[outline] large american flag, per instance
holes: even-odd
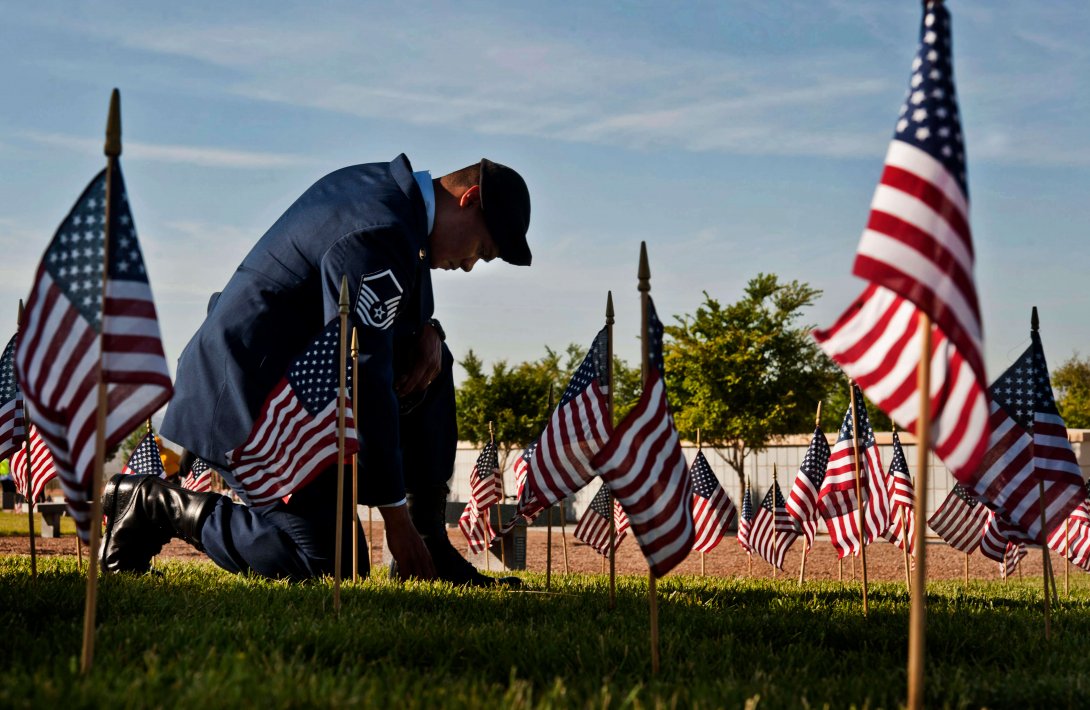
[[[210,492],[212,483],[212,474],[213,470],[203,459],[197,458],[194,462],[189,472],[183,480],[181,484],[183,488],[197,492]]]
[[[786,509],[804,535],[807,547],[811,547],[815,538],[819,516],[818,500],[827,471],[831,452],[825,435],[820,427],[816,427],[811,441],[791,489],[786,504]]]
[[[8,458],[21,447],[26,437],[25,413],[21,390],[18,386],[14,368],[14,357],[18,335],[9,341],[0,358],[0,460]]]
[[[945,499],[928,521],[929,527],[952,547],[967,554],[971,553],[978,547],[984,527],[989,522],[989,511],[972,493],[959,483],[955,484]]]
[[[855,474],[855,456],[852,419],[852,407],[848,404],[837,439],[832,449],[825,478],[819,496],[819,511],[826,524],[831,542],[837,549],[839,557],[860,553],[861,541],[859,530]],[[860,488],[865,498],[863,521],[865,529],[865,545],[886,532],[890,524],[889,496],[879,452],[862,395],[857,386],[853,385],[856,407],[855,417],[858,424]]]
[[[459,528],[467,540],[470,552],[477,553],[484,551],[490,544],[494,536],[489,517],[489,510],[501,499],[501,483],[499,479],[497,446],[491,441],[481,450],[470,476],[471,488],[469,500],[459,519]]]
[[[739,544],[748,554],[752,552],[749,539],[754,515],[753,496],[751,482],[747,477],[742,498],[741,511],[738,525],[737,540]]]
[[[46,443],[35,426],[31,426],[28,440],[31,460],[31,473],[29,483],[27,477],[27,448],[25,444],[15,452],[10,461],[10,469],[16,486],[16,490],[28,498],[28,503],[32,503],[40,497],[47,483],[57,475],[53,457]],[[28,485],[31,493],[27,495]]]
[[[133,450],[128,460],[123,467],[122,473],[127,475],[140,474],[152,475],[165,478],[166,474],[162,463],[161,452],[153,434],[149,431]]]
[[[111,170],[109,263],[104,306],[102,300],[102,279],[106,217],[106,170],[96,175],[55,233],[44,255],[29,296],[16,354],[16,367],[31,416],[53,454],[69,511],[83,540],[89,539],[89,514],[94,466],[99,366],[101,354],[102,380],[107,383],[109,403],[104,444],[108,451],[171,398],[172,389],[152,295],[118,164]]]
[[[591,547],[603,556],[609,556],[610,518],[610,508],[612,510],[615,533],[613,550],[615,550],[625,536],[629,526],[628,519],[619,503],[611,497],[608,487],[603,483],[578,522],[574,532],[574,536]]]
[[[649,297],[648,302],[648,350],[650,357],[642,394],[635,407],[618,426],[609,441],[593,459],[593,465],[611,489],[628,516],[632,530],[654,576],[661,577],[686,558],[695,540],[691,503],[692,488],[677,432],[668,408],[663,359],[663,328]]]
[[[528,484],[533,495],[541,506],[549,506],[573,494],[587,484],[595,474],[591,461],[609,437],[612,430],[612,424],[608,410],[609,371],[607,330],[603,328],[596,336],[589,351],[571,379],[549,421],[539,438],[529,461]]]
[[[225,455],[238,491],[250,505],[257,506],[274,503],[306,485],[324,469],[336,463],[338,455],[338,391],[341,372],[345,371],[345,457],[357,452],[358,443],[351,399],[351,369],[349,356],[340,356],[340,318],[334,318],[289,368],[286,374],[268,396],[246,441]]]
[[[785,510],[785,502],[778,485],[775,479],[754,514],[748,536],[748,544],[752,550],[778,569],[782,569],[787,551],[799,536],[792,519]]]
[[[976,293],[964,148],[953,79],[949,15],[943,3],[929,2],[925,7],[917,55],[913,61],[910,83],[852,271],[872,283],[830,329],[813,333],[820,345],[902,429],[915,432],[919,409],[917,373],[921,349],[919,321],[925,314],[932,320],[930,385],[931,437],[935,451],[959,481],[972,485],[986,449],[988,433],[988,408],[980,310]]]
[[[1081,473],[1068,439],[1066,428],[1053,399],[1048,369],[1039,333],[1033,329],[1029,348],[991,385],[991,436],[982,467],[973,485],[974,492],[1031,540],[1042,541],[1039,481],[1043,481],[1047,522],[1046,537],[1063,525],[1063,521],[1086,499]]]
[[[901,549],[905,549],[906,539],[910,556],[915,554],[914,487],[898,434],[895,430],[892,435],[893,445],[893,456],[886,479],[889,491],[891,524],[886,534],[887,539]]]
[[[692,505],[696,539],[692,549],[701,552],[709,552],[719,543],[737,520],[737,509],[717,479],[702,451],[698,451],[690,470],[693,490]]]

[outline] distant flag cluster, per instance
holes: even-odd
[[[89,538],[89,504],[94,466],[98,378],[106,383],[109,408],[104,435],[106,450],[114,447],[170,398],[172,389],[150,287],[132,219],[119,165],[113,170],[107,205],[107,170],[102,171],[89,184],[55,234],[44,255],[28,299],[15,357],[19,381],[34,421],[52,452],[69,510],[83,539]],[[107,216],[110,222],[108,274],[103,305],[104,238]]]
[[[17,337],[11,338],[0,357],[0,460],[8,458],[21,447],[26,437],[26,421],[22,394],[17,384],[14,366],[14,359]]]
[[[471,488],[469,500],[459,519],[459,528],[467,540],[471,552],[479,553],[488,548],[494,536],[489,517],[489,509],[501,500],[501,482],[499,478],[497,449],[495,443],[490,441],[480,453],[470,476]]]

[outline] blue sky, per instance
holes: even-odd
[[[482,264],[471,275],[435,273],[437,309],[458,358],[471,346],[487,360],[522,361],[573,341],[587,344],[602,322],[606,289],[615,292],[617,352],[634,363],[638,356],[636,270],[639,241],[648,241],[656,303],[662,316],[694,311],[705,292],[725,301],[736,299],[748,278],[762,271],[809,282],[825,292],[805,321],[828,326],[864,285],[849,270],[909,75],[921,10],[916,2],[805,1],[752,3],[579,3],[149,2],[25,3],[6,7],[0,33],[0,250],[0,333],[13,332],[17,298],[25,297],[44,246],[86,183],[103,163],[101,148],[109,90],[122,89],[125,176],[172,363],[202,320],[205,304],[267,227],[313,180],[343,165],[409,156],[416,168],[442,174],[487,156],[521,171],[532,189],[534,267]],[[1090,5],[1081,2],[952,1],[956,79],[964,118],[973,226],[989,375],[998,375],[1027,344],[1030,306],[1040,307],[1044,342],[1052,365],[1090,349],[1090,320],[1086,316],[1086,227],[1090,222],[1090,141],[1084,128],[1090,109]]]

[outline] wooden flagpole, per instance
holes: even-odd
[[[547,529],[546,580],[546,592],[551,588],[552,558],[552,540],[553,518],[554,509],[556,505],[549,505],[547,513]],[[549,389],[547,410],[548,416],[551,416],[553,407],[554,389],[554,384],[550,382]],[[523,484],[524,487],[528,486],[528,482]]]
[[[345,365],[348,353],[348,340],[347,325],[350,306],[347,276],[342,275],[339,299],[339,311],[340,325],[338,359],[337,363],[339,380],[338,393],[338,439],[335,529],[334,590],[334,613],[338,615],[341,607],[340,591],[342,575],[343,551],[344,463],[346,428],[346,376]]]
[[[773,552],[772,573],[773,579],[778,579],[778,571],[775,562],[778,556],[778,531],[776,526],[777,518],[777,467],[775,462],[773,462],[772,489],[772,515],[773,537]]]
[[[85,674],[89,672],[93,663],[95,634],[95,621],[97,605],[98,557],[102,523],[102,504],[101,497],[105,450],[105,433],[108,409],[107,385],[103,376],[103,366],[105,303],[108,286],[112,212],[112,186],[114,173],[121,151],[120,92],[115,88],[111,95],[104,148],[104,153],[107,157],[103,235],[102,286],[100,306],[102,317],[98,335],[97,404],[95,444],[91,485],[91,501],[89,523],[89,558],[85,602],[83,634],[81,653],[81,672]]]
[[[607,296],[605,319],[607,334],[607,379],[606,410],[611,430],[613,425],[614,401],[614,374],[612,362],[613,358],[613,328],[615,321],[615,314],[611,290],[608,290]],[[616,603],[616,530],[615,505],[612,491],[607,487],[608,494],[609,538],[609,608],[614,610]]]
[[[354,583],[359,581],[359,541],[362,524],[359,516],[358,463],[358,451],[352,455],[351,486],[351,500],[350,505],[352,524],[352,579]],[[352,378],[352,406],[354,426],[358,427],[358,356],[359,352],[357,327],[353,326],[352,330],[350,350]],[[369,537],[366,544],[372,544]]]
[[[30,445],[30,434],[31,422],[24,404],[25,441],[26,489],[25,495],[27,504],[29,537],[29,545],[31,561],[32,578],[36,580],[36,550],[32,477],[32,459]],[[24,306],[21,298],[18,303],[16,338],[18,338],[22,326]],[[17,370],[13,366],[12,371],[15,387],[19,387]]]
[[[1050,615],[1049,564],[1049,553],[1046,542],[1047,534],[1045,496],[1043,481],[1039,477],[1038,482],[1041,525],[1042,551],[1042,565],[1044,588],[1044,606],[1045,636],[1046,640],[1050,640]]]
[[[1071,563],[1069,547],[1070,541],[1069,534],[1070,532],[1069,517],[1065,522],[1064,548],[1065,566],[1064,584],[1065,590],[1065,598],[1070,598],[1069,581],[1069,575]]]
[[[564,501],[560,500],[557,505],[559,509],[560,525],[564,567],[564,573],[565,575],[569,574],[569,566],[568,547],[566,535],[566,522],[564,508]]]
[[[930,445],[930,388],[931,346],[931,320],[929,315],[920,310],[918,320],[921,345],[921,354],[917,372],[917,394],[919,401],[919,412],[916,429],[917,449],[918,458],[914,505],[915,529],[916,570],[910,592],[911,597],[908,660],[907,666],[908,696],[907,706],[909,710],[922,710],[924,701],[926,612],[926,505],[929,473],[928,468],[928,453]]]
[[[866,531],[864,519],[864,502],[862,493],[860,461],[859,456],[859,437],[857,415],[857,406],[854,383],[849,379],[849,387],[852,417],[853,437],[853,469],[857,499],[857,516],[859,531],[860,554],[862,569],[862,599],[864,616],[868,615],[869,610],[868,599],[868,586],[866,556]],[[853,578],[854,576],[855,561],[853,556]],[[870,473],[871,477],[876,475],[875,471]]]
[[[78,566],[78,570],[82,572],[83,558],[83,553],[82,542],[77,532],[75,537],[76,539],[77,554]]]
[[[641,328],[640,332],[642,377],[645,388],[650,372],[650,344],[647,336],[649,325],[649,314],[650,270],[646,247],[646,242],[641,242],[638,272],[638,290],[640,294],[641,312]],[[649,569],[649,599],[651,642],[652,673],[657,674],[659,670],[659,636],[656,579],[653,573]]]
[[[700,553],[700,573],[702,577],[706,575],[706,567],[705,563],[706,553],[702,550]],[[701,453],[701,432],[700,428],[696,428],[696,437],[697,453]]]

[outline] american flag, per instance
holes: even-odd
[[[22,394],[16,380],[14,366],[14,355],[18,336],[14,336],[9,342],[0,357],[0,460],[8,458],[21,447],[26,437],[25,415]]]
[[[589,351],[571,379],[550,419],[533,449],[529,463],[528,485],[533,496],[541,505],[547,507],[573,494],[587,484],[595,474],[591,460],[610,436],[612,426],[607,403],[609,382],[608,343],[607,329],[603,328],[596,336]]]
[[[728,531],[737,522],[737,509],[717,479],[702,451],[698,451],[690,470],[693,489],[692,505],[696,539],[692,549],[701,552],[709,552],[720,542]]]
[[[919,321],[925,315],[931,318],[931,437],[935,451],[959,481],[972,485],[987,445],[988,409],[980,312],[975,286],[964,149],[953,79],[949,15],[943,3],[929,2],[924,11],[918,52],[912,64],[912,76],[852,272],[872,283],[830,329],[813,333],[821,346],[902,429],[915,432],[919,408],[917,373],[921,348]]]
[[[162,346],[155,308],[119,165],[113,166],[109,207],[106,203],[106,170],[96,175],[55,233],[44,255],[29,296],[16,354],[16,368],[33,420],[53,453],[68,508],[84,541],[89,538],[89,515],[94,465],[98,375],[101,354],[102,380],[107,383],[109,408],[106,422],[105,449],[111,449],[172,397],[172,386]],[[109,262],[104,309],[102,303],[104,240],[107,212],[110,220]]]
[[[1090,571],[1090,499],[1086,499],[1069,515],[1065,523],[1057,527],[1050,536],[1048,543],[1050,548],[1062,554],[1073,563],[1086,571]],[[1085,486],[1090,494],[1090,481]]]
[[[686,558],[695,540],[691,503],[692,488],[676,429],[668,408],[662,352],[663,327],[657,316],[652,302],[648,299],[648,350],[650,357],[642,394],[636,406],[625,418],[604,447],[593,459],[593,465],[611,489],[628,516],[634,534],[654,576],[661,577]]]
[[[122,473],[127,475],[138,474],[154,475],[160,477],[165,477],[166,473],[163,467],[160,450],[153,434],[148,432],[134,449],[125,465],[123,466]]]
[[[793,518],[805,537],[807,547],[811,547],[815,537],[819,515],[819,496],[826,474],[831,452],[825,435],[820,427],[816,427],[811,441],[789,494],[786,506],[788,514]]]
[[[490,440],[480,453],[470,476],[471,488],[469,500],[459,519],[459,528],[467,540],[471,552],[480,553],[489,546],[494,536],[489,517],[489,509],[501,499],[501,484],[498,473],[498,456],[496,444]]]
[[[860,542],[855,474],[855,459],[852,420],[852,407],[848,404],[837,439],[832,449],[826,474],[819,496],[819,508],[832,542],[840,558],[860,552]],[[861,392],[858,387],[852,384],[856,405],[855,414],[859,429],[859,467],[860,487],[866,499],[864,509],[865,545],[886,532],[890,524],[888,487],[885,482],[880,455]]]
[[[952,547],[967,554],[971,553],[978,547],[984,527],[989,521],[990,511],[969,491],[959,483],[955,483],[950,492],[928,521],[930,528]]]
[[[893,455],[889,470],[889,474],[886,478],[891,506],[891,525],[885,536],[891,543],[904,550],[906,537],[910,556],[915,554],[914,487],[898,434],[895,430],[892,435],[893,441]],[[907,536],[903,529],[907,526]]]
[[[991,435],[981,471],[973,486],[974,492],[1032,540],[1042,540],[1039,481],[1044,482],[1047,525],[1046,536],[1053,533],[1086,498],[1081,473],[1068,439],[1066,428],[1053,399],[1048,370],[1039,333],[1033,329],[1030,345],[1012,366],[993,383],[989,391],[991,398]]]
[[[31,464],[31,477],[28,485],[27,477],[26,446],[19,448],[11,458],[10,467],[17,491],[26,496],[29,487],[28,505],[40,497],[47,483],[57,475],[53,457],[44,440],[40,435],[37,427],[31,426],[29,437]]]
[[[336,463],[338,455],[338,400],[339,380],[342,367],[346,376],[345,417],[345,457],[357,452],[358,443],[351,399],[351,370],[350,357],[340,358],[340,318],[334,318],[291,366],[266,400],[246,442],[225,455],[233,476],[249,504],[255,506],[274,503],[306,485],[324,469]]]
[[[530,522],[534,520],[543,512],[551,506],[544,505],[536,498],[527,482],[530,468],[530,462],[539,443],[535,440],[516,460],[513,466],[516,492],[516,509],[512,519],[502,526],[501,531],[504,535],[516,526],[521,519]]]
[[[610,516],[610,508],[612,507],[615,532],[614,551],[625,536],[629,526],[627,517],[619,504],[616,500],[611,501],[608,487],[603,483],[578,522],[573,535],[604,556],[609,556]]]
[[[785,501],[775,479],[754,514],[748,536],[748,542],[751,549],[778,569],[782,569],[787,551],[799,536],[792,519],[785,510]]]
[[[210,492],[212,481],[212,470],[207,462],[202,459],[198,458],[194,462],[190,471],[183,480],[181,484],[183,488],[197,492]]]
[[[748,554],[752,552],[749,539],[754,515],[753,497],[750,480],[747,477],[742,498],[741,513],[738,525],[737,540],[740,545]]]
[[[1017,537],[1017,532],[1012,525],[996,515],[993,511],[989,511],[987,520],[980,538],[980,550],[983,555],[999,564],[1001,574],[1004,578],[1010,575],[1016,568],[1021,559],[1027,555],[1026,545],[1019,539],[1012,539],[1012,535]]]

